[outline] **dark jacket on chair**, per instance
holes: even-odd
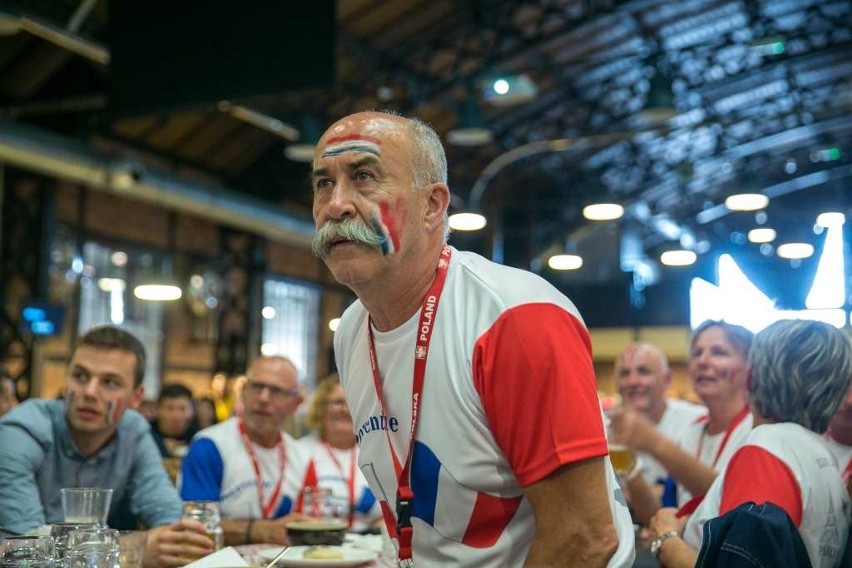
[[[715,567],[734,568],[775,567],[796,568],[811,568],[809,556],[797,528],[785,511],[772,503],[757,505],[751,501],[743,504],[721,516],[710,520],[704,525],[702,543],[696,563],[694,568],[710,568]]]

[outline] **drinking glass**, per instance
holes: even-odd
[[[4,568],[54,568],[55,556],[53,541],[51,536],[15,536],[0,540],[0,565]]]
[[[69,534],[65,561],[68,568],[119,568],[120,547],[119,530],[99,528],[97,529],[83,529],[73,531]]]
[[[56,564],[57,568],[66,568],[65,556],[67,552],[67,546],[68,536],[72,531],[84,529],[94,529],[98,528],[98,523],[70,523],[64,522],[62,523],[55,523],[51,525],[51,535],[54,541],[55,554]]]
[[[204,525],[208,537],[213,541],[215,551],[221,550],[223,543],[223,535],[221,525],[221,516],[218,502],[212,501],[185,501],[183,505],[182,518],[194,520],[199,522]],[[200,556],[196,557],[184,556],[189,560],[197,560]]]
[[[98,523],[102,528],[106,526],[107,518],[113,490],[102,488],[60,488],[61,499],[65,522],[88,523]]]
[[[147,540],[147,532],[140,530],[119,530],[120,550],[119,563],[122,568],[141,568],[145,547]]]
[[[330,489],[318,486],[309,486],[304,488],[303,497],[303,511],[305,514],[318,519],[325,519],[334,518],[332,506],[332,493]]]

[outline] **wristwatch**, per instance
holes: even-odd
[[[679,536],[679,532],[672,530],[663,533],[659,535],[651,542],[650,547],[650,551],[652,555],[656,558],[658,558],[660,550],[664,542],[670,538]]]

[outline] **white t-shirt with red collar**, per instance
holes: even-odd
[[[849,501],[836,462],[820,436],[795,423],[762,424],[752,430],[744,443],[730,460],[723,474],[716,478],[705,498],[689,519],[684,530],[683,539],[694,548],[700,548],[704,524],[710,519],[721,515],[748,501],[758,503],[771,502],[785,510],[798,528],[814,568],[831,568],[839,566],[848,535]]]
[[[492,263],[475,254],[453,250],[445,286],[439,302],[426,367],[412,467],[413,511],[413,561],[421,566],[469,566],[500,568],[522,566],[536,533],[533,510],[523,491],[565,464],[609,455],[597,393],[588,333],[574,305],[547,282],[532,274]],[[398,481],[388,445],[388,435],[401,461],[407,457],[411,416],[415,341],[420,313],[390,332],[373,331],[387,417],[382,415],[369,360],[367,312],[359,301],[348,307],[335,334],[335,352],[342,385],[347,396],[360,449],[359,464],[384,511],[391,536],[395,536],[395,512]],[[630,566],[634,553],[633,528],[627,508],[608,460],[604,460],[607,471],[607,496],[620,544],[609,566]]]
[[[752,429],[753,423],[753,415],[748,412],[734,418],[733,428],[728,434],[728,430],[713,435],[707,434],[706,429],[708,416],[706,415],[686,425],[681,431],[676,441],[680,447],[717,472],[723,471],[725,467],[738,448],[743,444]],[[678,483],[678,503],[681,507],[694,497],[682,484]]]

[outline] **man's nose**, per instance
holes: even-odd
[[[327,204],[327,211],[330,218],[337,220],[352,218],[356,216],[356,210],[354,200],[354,191],[345,180],[336,183],[332,191]]]
[[[92,378],[85,384],[83,390],[83,394],[88,397],[97,397],[100,391],[100,383],[98,379]]]

